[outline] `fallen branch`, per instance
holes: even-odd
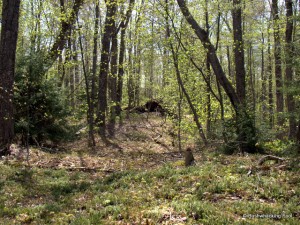
[[[275,160],[277,162],[281,161],[280,162],[286,161],[284,160],[286,159],[275,156],[269,155],[267,155],[263,157],[259,160],[258,165],[261,165],[265,162],[269,160]]]
[[[76,171],[91,172],[99,172],[112,173],[116,171],[112,169],[103,169],[99,167],[59,167],[59,169],[64,169],[68,171]]]
[[[265,155],[267,156],[262,157],[258,162],[258,166],[253,166],[252,165],[247,174],[247,176],[249,176],[253,174],[258,170],[267,169],[263,167],[257,167],[260,166],[262,166],[264,163],[265,162],[269,160],[273,160],[277,162],[282,162],[286,160],[283,158],[282,158],[275,156],[269,155]],[[280,165],[274,168],[281,169],[285,169],[286,167],[286,165]]]

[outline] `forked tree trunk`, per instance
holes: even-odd
[[[2,5],[2,22],[0,42],[0,155],[8,152],[11,143],[14,137],[14,124],[13,99],[14,95],[13,90],[14,79],[15,69],[15,59],[17,42],[18,32],[19,19],[20,5],[20,0],[3,0]]]

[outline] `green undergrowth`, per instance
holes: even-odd
[[[266,171],[257,171],[248,177],[247,173],[251,162],[250,158],[234,156],[216,156],[193,167],[185,168],[176,163],[169,163],[158,169],[141,171],[126,171],[118,172],[102,177],[95,172],[72,172],[61,169],[55,169],[27,168],[20,165],[10,165],[0,161],[0,224],[128,224],[246,224],[299,224],[300,204],[299,171],[291,169],[287,170],[276,170],[271,167]]]

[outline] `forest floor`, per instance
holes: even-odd
[[[220,153],[213,147],[199,150],[194,146],[194,153],[197,164],[188,168],[184,168],[183,157],[174,146],[171,124],[153,113],[148,114],[132,115],[124,121],[123,125],[116,128],[115,138],[110,138],[104,142],[98,137],[97,146],[93,151],[88,148],[86,138],[78,136],[78,140],[68,143],[64,143],[63,150],[31,147],[28,162],[25,150],[15,146],[14,154],[0,160],[0,224],[154,224],[300,224],[300,195],[299,158],[288,158],[283,162],[266,161],[262,166],[257,163],[263,155],[250,155],[246,156],[234,155],[229,156]]]

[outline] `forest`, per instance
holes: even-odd
[[[299,224],[300,220],[300,54],[300,0],[294,0],[0,0],[0,224],[191,224]]]

